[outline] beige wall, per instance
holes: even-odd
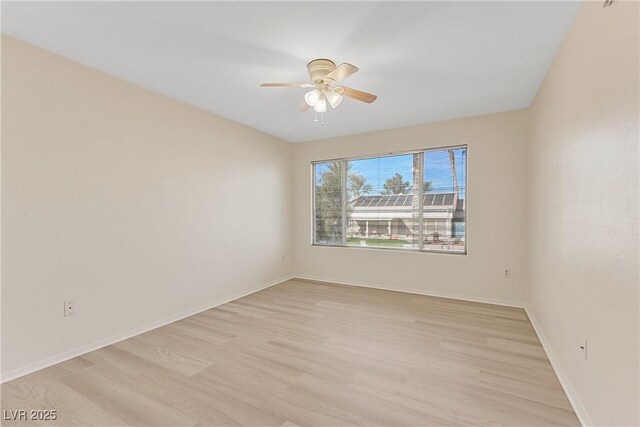
[[[531,243],[529,254],[531,278],[529,311],[537,321],[556,360],[559,373],[574,396],[583,420],[600,425],[639,425],[639,326],[639,249],[638,232],[639,210],[638,58],[639,19],[638,2],[618,2],[612,7],[603,10],[600,2],[584,3],[531,108],[530,141],[531,226],[529,234]],[[588,339],[588,361],[584,362],[579,346],[581,336]]]
[[[137,87],[10,38],[2,37],[2,373],[11,375],[51,358],[113,337],[203,307],[291,275],[292,269],[291,144]],[[62,317],[63,300],[76,299],[76,316]]]
[[[303,143],[294,145],[295,261],[295,275],[300,277],[389,288],[400,290],[518,304],[523,304],[525,293],[525,266],[526,182],[526,111],[511,112]],[[373,249],[323,247],[311,246],[311,161],[455,145],[468,144],[467,255],[410,252]],[[511,279],[503,279],[505,268],[512,269]]]

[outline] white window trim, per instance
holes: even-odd
[[[468,170],[469,148],[465,143],[459,145],[445,146],[413,150],[389,152],[360,156],[315,160],[311,162],[311,221],[310,240],[311,246],[326,248],[340,248],[352,250],[381,250],[385,251],[419,253],[438,254],[468,255],[468,214]],[[347,212],[346,195],[347,191],[346,162],[376,158],[423,153],[420,159],[420,175],[424,177],[424,153],[432,151],[440,151],[465,148],[465,197],[464,218],[465,230],[464,251],[424,249],[424,219],[420,221],[419,228],[418,249],[379,247],[373,247],[351,246],[347,245],[347,223],[346,218]],[[316,181],[315,170],[315,165],[330,162],[340,162],[341,168],[342,200],[342,244],[327,244],[315,242],[316,219],[315,210],[315,185]],[[423,197],[419,201],[419,218],[423,218]],[[419,190],[422,194],[424,179],[419,179]]]

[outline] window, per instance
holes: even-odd
[[[313,195],[314,219],[313,244],[320,245],[377,248],[458,253],[466,253],[466,147],[462,146],[375,157],[347,159],[313,163]]]
[[[414,158],[422,154],[399,155],[346,161],[347,167],[347,246],[407,248],[418,249],[418,231],[413,217],[414,213],[412,209],[414,182],[413,176]]]
[[[332,162],[318,163],[314,164],[314,215],[315,219],[314,223],[315,235],[314,243],[319,244],[342,245],[343,241],[343,195],[342,172],[343,161],[333,161]]]

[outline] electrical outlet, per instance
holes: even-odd
[[[70,316],[75,315],[75,302],[74,300],[64,301],[64,310],[63,312],[64,316]]]
[[[583,352],[584,360],[587,361],[588,345],[586,338],[580,338],[579,345],[579,349]]]
[[[511,270],[509,269],[505,269],[504,272],[503,276],[506,280],[507,279],[511,277]]]

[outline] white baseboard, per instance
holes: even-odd
[[[291,279],[294,276],[286,276],[229,297],[193,308],[178,314],[131,329],[94,343],[88,344],[57,355],[1,374],[0,384],[9,381],[87,353],[135,336],[199,313],[226,303],[243,297]]]
[[[429,296],[475,302],[519,308],[524,308],[523,304],[517,302],[505,300],[471,296],[458,295],[458,294],[433,291],[427,291],[419,289],[406,288],[401,289],[363,282],[348,282],[339,280],[299,275],[294,275],[294,279],[330,284],[338,284],[342,285],[363,287],[375,289],[400,292],[428,296]]]
[[[540,325],[532,312],[525,307],[525,310],[542,345],[560,383],[582,426],[593,426],[594,424],[585,407],[575,390],[560,363],[544,333]]]

